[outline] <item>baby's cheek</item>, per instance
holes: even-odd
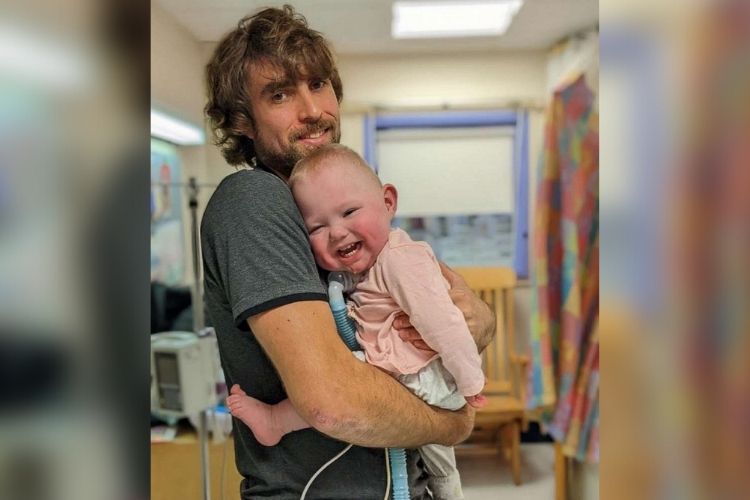
[[[330,256],[328,254],[326,245],[321,244],[313,239],[311,241],[311,245],[314,257],[317,265],[326,270],[330,270],[332,264]]]
[[[321,255],[321,250],[325,249],[325,245],[320,236],[316,234],[309,236],[310,245],[313,251],[316,256]]]

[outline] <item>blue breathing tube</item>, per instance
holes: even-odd
[[[329,303],[340,335],[351,351],[360,350],[359,344],[356,339],[356,330],[353,322],[349,316],[343,296],[343,291],[351,291],[354,287],[354,279],[350,273],[340,272],[331,272],[328,277],[329,285]],[[403,448],[389,448],[388,451],[393,489],[392,496],[393,500],[410,500],[406,465],[406,454]]]
[[[353,351],[361,349],[356,339],[356,330],[353,321],[348,317],[348,313],[345,301],[343,296],[343,292],[352,290],[354,286],[353,276],[349,273],[341,272],[331,272],[328,277],[329,283],[328,293],[330,306],[334,317],[339,334],[349,349]]]

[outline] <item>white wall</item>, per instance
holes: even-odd
[[[203,120],[202,110],[204,103],[203,78],[203,69],[204,61],[201,44],[196,41],[191,34],[180,25],[168,14],[162,10],[156,2],[151,2],[151,88],[152,104],[162,108],[169,113],[195,124],[201,124]]]
[[[168,14],[163,11],[156,3],[151,2],[151,105],[181,119],[202,127],[204,121],[202,109],[204,105],[203,74],[204,58],[201,45]],[[207,174],[207,146],[177,146],[182,168],[183,182],[194,176],[200,181],[205,181]],[[185,285],[193,282],[190,216],[187,204],[187,191],[183,191],[183,214],[185,241]],[[202,190],[199,197],[199,206],[204,208],[211,191]]]
[[[599,35],[597,30],[592,29],[557,44],[549,53],[547,68],[547,94],[550,98],[554,91],[560,86],[569,83],[581,73],[585,73],[587,82],[592,89],[596,91],[598,87],[599,59]]]
[[[152,106],[160,109],[176,117],[202,127],[204,123],[203,108],[205,104],[204,77],[204,69],[207,58],[204,51],[204,44],[197,42],[193,36],[158,6],[157,2],[151,2],[151,96]],[[207,181],[207,153],[215,148],[209,144],[201,146],[178,147],[182,162],[185,179],[191,176],[197,177],[199,181]]]
[[[365,108],[418,107],[487,107],[506,106],[517,101],[543,103],[546,77],[546,56],[544,52],[532,52],[486,53],[447,55],[340,57],[338,61],[345,94],[344,110]]]
[[[347,113],[342,110],[340,123],[341,129],[341,143],[351,148],[359,154],[364,156],[364,114],[360,113]]]

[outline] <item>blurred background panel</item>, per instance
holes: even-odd
[[[148,485],[147,357],[148,285],[148,174],[145,168],[148,152],[148,4],[144,2],[98,2],[75,0],[66,3],[37,1],[0,5],[0,272],[0,466],[0,497],[24,499],[45,498],[79,499],[146,497]]]
[[[743,1],[631,2],[600,1],[602,74],[600,82],[602,119],[602,231],[601,322],[603,339],[601,495],[605,498],[746,498],[750,492],[750,482],[744,472],[750,459],[745,443],[749,437],[744,422],[750,408],[748,396],[748,304],[750,289],[747,255],[750,230],[745,222],[750,212],[747,202],[750,118],[747,56],[750,45],[750,8]]]

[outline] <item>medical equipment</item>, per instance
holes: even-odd
[[[356,331],[353,320],[348,317],[348,311],[342,293],[353,290],[355,284],[354,277],[351,273],[337,271],[329,273],[328,277],[329,285],[329,302],[338,331],[347,346],[352,351],[361,349],[356,339]],[[389,448],[386,452],[386,465],[388,481],[385,498],[388,498],[391,482],[393,486],[393,500],[410,500],[406,467],[406,457],[405,450],[401,448]],[[306,494],[312,483],[321,472],[350,449],[351,444],[319,469],[310,479],[304,488],[301,500],[305,499]]]
[[[221,382],[219,376],[219,357],[216,339],[213,335],[198,335],[192,332],[163,332],[151,335],[151,408],[155,413],[174,418],[187,417],[194,415],[199,415],[199,439],[201,446],[201,455],[203,494],[204,500],[210,500],[208,450],[207,410],[217,405],[219,397],[216,386]]]
[[[165,332],[151,335],[151,409],[158,415],[173,419],[198,415],[199,419],[198,428],[201,452],[203,499],[210,500],[208,453],[208,409],[216,406],[218,401],[226,392],[223,377],[219,368],[219,357],[215,334],[203,335],[208,331],[213,333],[213,328],[205,328],[204,307],[202,288],[198,214],[197,216],[199,187],[216,187],[215,184],[198,183],[195,177],[191,177],[188,183],[152,183],[152,185],[187,187],[191,220],[191,231],[193,279],[191,287],[193,322],[193,329],[198,335],[192,332]]]
[[[216,339],[210,336],[200,337],[191,332],[164,332],[151,335],[151,362],[152,390],[151,409],[169,416],[183,417],[196,414],[217,404],[218,400],[216,388],[219,358]]]
[[[353,351],[361,349],[356,339],[356,331],[353,322],[348,316],[347,308],[343,296],[343,291],[351,291],[355,284],[351,274],[343,272],[331,272],[328,277],[329,283],[329,303],[340,335],[349,349]]]

